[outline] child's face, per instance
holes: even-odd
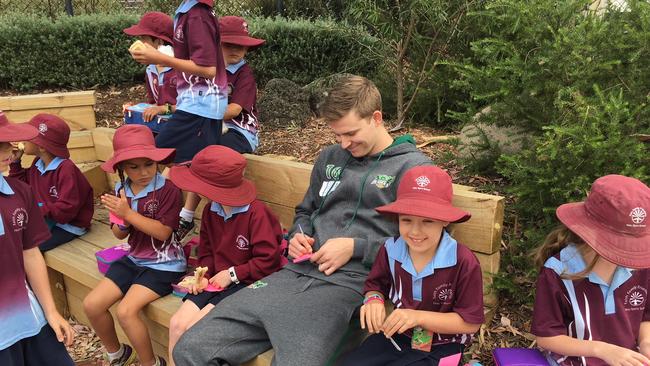
[[[33,142],[25,141],[24,144],[24,153],[28,155],[38,155],[39,151],[39,149],[38,145],[34,144]]]
[[[226,43],[222,43],[222,51],[224,56],[224,60],[228,65],[235,64],[241,61],[245,56],[249,47],[234,44]]]
[[[131,182],[140,188],[145,187],[149,184],[157,172],[157,163],[147,158],[139,158],[135,159],[131,159],[124,162],[121,165],[124,172]]]
[[[10,143],[6,142],[0,142],[0,172],[3,172],[7,170],[13,159],[13,147]]]
[[[406,215],[399,215],[399,231],[401,236],[406,242],[409,248],[409,253],[412,255],[416,254],[425,255],[433,255],[437,249],[441,236],[443,230],[449,223],[418,216]]]
[[[149,36],[143,35],[145,36],[140,36],[138,37],[142,42],[151,46],[155,48],[158,48],[162,43],[162,41],[157,38],[156,38]]]

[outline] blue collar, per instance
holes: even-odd
[[[48,165],[47,167],[44,167],[44,163],[42,159],[39,158],[35,164],[36,167],[41,174],[42,175],[49,171],[55,171],[65,159],[60,157],[55,157]]]
[[[403,238],[399,237],[396,241],[390,239],[386,242],[385,246],[389,257],[401,263],[402,268],[415,278],[422,278],[433,274],[435,269],[447,268],[457,265],[457,241],[450,236],[446,231],[443,231],[442,237],[438,245],[435,255],[420,273],[416,272],[411,258],[408,251],[408,246]]]
[[[199,3],[197,0],[184,0],[175,11],[175,15],[182,13],[186,13],[193,7]]]
[[[172,68],[170,67],[163,67],[163,69],[159,73],[157,68],[155,64],[149,64],[146,69],[150,72],[156,75],[163,74],[167,72],[172,70]]]
[[[229,73],[234,74],[246,63],[245,59],[242,59],[241,61],[235,64],[231,64],[226,67],[226,69]]]
[[[125,190],[126,196],[133,200],[137,200],[146,197],[150,193],[154,191],[162,188],[165,184],[165,178],[158,172],[155,177],[149,182],[149,184],[136,195],[132,192],[130,185],[130,181],[127,177],[125,184],[126,185]],[[118,192],[122,186],[121,182],[117,182],[116,187],[116,192]]]
[[[0,174],[0,193],[7,195],[12,195],[15,193],[14,192],[2,174]]]
[[[248,211],[250,207],[250,204],[243,206],[233,206],[229,215],[226,215],[222,205],[218,203],[213,201],[209,209],[225,219],[223,220],[226,221],[236,214],[240,213],[244,213]]]

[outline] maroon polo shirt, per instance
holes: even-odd
[[[167,104],[176,105],[177,92],[176,87],[177,83],[175,70],[167,67],[165,71],[159,72],[158,71],[155,65],[149,65],[146,70],[145,82],[147,93],[147,102],[150,104],[154,104],[160,106]]]
[[[236,125],[241,128],[249,131],[255,135],[259,127],[258,123],[256,105],[257,86],[255,78],[251,68],[245,63],[233,73],[228,70],[227,74],[229,94],[228,95],[228,103],[236,103],[242,107],[241,113],[228,122]]]
[[[137,212],[145,217],[156,220],[174,230],[178,229],[179,219],[179,214],[183,206],[182,193],[170,180],[163,180],[164,184],[158,182],[159,188],[147,193],[144,197],[135,196],[137,200]],[[171,259],[175,259],[182,256],[179,252],[181,249],[173,245],[169,239],[164,242],[154,238],[145,233],[138,230],[131,226],[129,233],[128,242],[131,248],[129,255],[140,260],[160,260],[164,262],[159,256],[162,252]],[[126,196],[130,205],[133,206],[133,198]],[[159,174],[157,179],[164,179]]]
[[[460,315],[464,321],[473,324],[480,324],[484,322],[482,276],[479,262],[469,249],[458,243],[445,232],[434,257],[420,273],[416,273],[409,255],[406,242],[401,238],[387,240],[385,244],[380,250],[365,283],[364,292],[375,291],[379,292],[399,309],[410,309],[444,313],[454,312]],[[467,345],[472,342],[472,334],[433,334],[433,345],[455,342]],[[406,334],[410,337],[412,333],[410,329]]]
[[[94,211],[93,193],[92,188],[87,179],[75,164],[70,159],[64,159],[55,170],[49,170],[42,174],[35,165],[40,158],[36,157],[28,169],[23,168],[19,162],[11,163],[10,168],[10,176],[22,180],[31,186],[37,202],[43,203],[40,209],[43,216],[49,218],[60,224],[68,224],[87,229],[91,227],[91,221]]]
[[[282,251],[280,247],[282,239],[282,231],[279,222],[266,205],[257,199],[250,204],[248,211],[235,214],[226,220],[218,214],[210,210],[209,204],[204,208],[201,225],[200,236],[200,244],[198,249],[199,265],[208,267],[208,276],[213,276],[217,273],[233,265],[238,279],[242,282],[248,284],[267,276],[281,268],[281,261]]]
[[[532,331],[536,336],[549,337],[564,335],[579,339],[601,341],[636,351],[641,322],[650,321],[650,309],[647,305],[648,289],[650,285],[650,271],[646,269],[642,270],[631,270],[621,267],[617,268],[611,283],[606,284],[592,273],[586,278],[564,282],[558,273],[577,273],[586,266],[581,259],[575,256],[575,247],[568,247],[547,261],[538,278],[536,286],[536,295],[533,314]],[[583,364],[582,357],[566,357],[548,352],[548,356],[563,366]],[[596,358],[584,358],[588,365],[606,366],[605,362]]]

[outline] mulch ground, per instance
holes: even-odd
[[[491,322],[482,327],[475,342],[466,354],[466,358],[478,361],[485,365],[492,365],[491,350],[497,347],[534,347],[534,337],[529,333],[532,308],[516,304],[512,304],[506,299],[502,299]],[[262,128],[260,134],[261,144],[256,154],[270,154],[287,156],[299,162],[313,163],[321,149],[325,146],[335,143],[334,137],[323,122],[311,118],[303,127],[292,127],[273,129]],[[423,152],[450,174],[456,183],[471,185],[486,193],[505,195],[502,190],[503,182],[498,179],[465,174],[463,168],[455,158],[456,148],[453,143],[438,142],[419,147]],[[140,101],[144,98],[145,93],[143,84],[101,88],[96,90],[97,101],[95,109],[98,126],[116,128],[122,123],[122,107],[124,103]],[[69,350],[74,359],[81,365],[102,365],[103,348],[92,330],[72,320],[77,334],[74,344]],[[429,140],[434,136],[449,135],[449,133],[422,126],[407,126],[395,134],[411,133],[419,144]],[[512,224],[513,219],[507,215],[505,225],[505,232],[516,230]],[[6,95],[11,93],[0,91],[0,95]],[[507,197],[506,205],[513,198]],[[505,250],[508,244],[504,241],[503,246]]]

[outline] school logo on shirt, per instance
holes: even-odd
[[[434,291],[434,295],[433,304],[450,304],[452,301],[454,293],[451,283],[445,283],[436,287]]]
[[[175,39],[179,41],[183,41],[184,35],[182,28],[183,27],[177,27],[176,30],[175,35]]]
[[[150,217],[154,217],[156,212],[157,212],[159,205],[159,201],[156,199],[153,199],[146,201],[143,207],[145,215],[145,216]]]
[[[27,209],[25,209],[21,207],[14,210],[12,214],[12,223],[14,228],[14,232],[17,232],[26,229],[27,225],[29,221],[29,216],[26,210]]]
[[[51,197],[58,198],[58,192],[55,186],[51,186],[49,190],[49,194]]]
[[[40,123],[38,127],[39,132],[42,136],[43,135],[47,132],[48,128],[46,124],[44,123]]]
[[[249,242],[247,238],[242,235],[238,235],[235,241],[236,247],[241,250],[248,250],[249,248]]]
[[[646,225],[641,223],[645,222],[644,221],[647,215],[646,211],[641,207],[637,207],[633,209],[632,209],[629,215],[630,216],[633,223],[632,225],[628,224],[627,226],[638,227],[645,227]]]
[[[647,289],[637,284],[627,291],[624,302],[626,312],[627,311],[642,310],[645,308],[644,306],[647,296]]]
[[[383,175],[378,175],[373,179],[374,180],[370,183],[380,189],[388,188],[394,182],[395,178],[395,176]]]

